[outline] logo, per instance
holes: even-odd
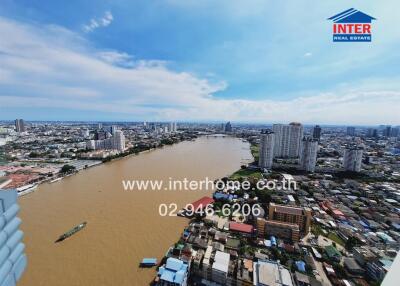
[[[375,18],[353,8],[352,8],[333,16],[327,19],[333,21],[333,42],[371,42],[372,35],[371,34],[371,24],[372,20],[376,20]]]

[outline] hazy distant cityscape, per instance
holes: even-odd
[[[248,143],[253,160],[228,177],[220,178],[225,181],[249,182],[250,190],[232,187],[217,188],[211,196],[200,197],[175,214],[189,219],[188,224],[161,260],[144,258],[141,266],[158,265],[153,284],[161,285],[379,285],[386,275],[400,247],[400,127],[387,125],[371,127],[349,126],[304,126],[300,123],[263,125],[237,124],[229,122],[219,123],[187,123],[165,122],[116,123],[32,122],[17,119],[13,122],[4,120],[0,125],[1,154],[0,177],[0,189],[16,189],[19,196],[30,196],[40,184],[57,182],[82,170],[123,157],[202,137],[224,136],[233,137]],[[279,186],[272,190],[260,189],[259,181],[275,181]],[[280,188],[281,180],[297,182],[297,190]]]

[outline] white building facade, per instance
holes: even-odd
[[[295,158],[299,157],[300,153],[301,141],[303,137],[304,131],[303,126],[299,123],[292,123],[288,124],[274,124],[272,130],[275,134],[275,142],[274,151],[275,157],[284,158]]]
[[[318,140],[313,138],[305,137],[304,137],[302,141],[301,151],[300,158],[300,165],[302,169],[308,172],[314,172],[317,160],[318,142]]]
[[[347,146],[344,153],[343,162],[343,167],[346,171],[359,172],[361,171],[363,148],[359,146]]]
[[[16,216],[20,209],[17,203],[17,190],[12,190],[8,191],[2,190],[0,192],[0,286],[11,286],[16,285],[17,281],[20,279],[27,265],[27,258],[25,254],[25,245],[22,243],[23,233],[19,228],[22,220]]]
[[[260,168],[271,169],[272,167],[274,155],[275,135],[272,131],[262,131],[260,140],[259,155],[259,166]]]

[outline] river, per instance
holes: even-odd
[[[142,269],[137,266],[143,257],[156,257],[160,260],[171,245],[177,242],[188,220],[180,217],[160,217],[158,206],[162,203],[175,203],[181,207],[207,194],[205,191],[123,191],[122,180],[145,179],[163,180],[183,178],[200,180],[206,177],[214,179],[228,175],[240,168],[240,165],[251,160],[249,145],[237,138],[225,137],[202,137],[193,141],[180,143],[137,155],[117,160],[85,170],[56,183],[40,185],[35,192],[19,198],[21,209],[22,229],[25,233],[24,241],[28,258],[28,267],[19,284],[21,286],[83,286],[148,285],[156,274],[155,269]],[[86,228],[61,243],[54,243],[57,237],[82,221],[88,221]]]

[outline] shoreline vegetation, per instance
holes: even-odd
[[[101,160],[91,159],[86,158],[85,160],[101,161],[101,163],[89,166],[85,166],[82,170],[78,170],[73,166],[72,166],[67,163],[63,165],[58,174],[47,178],[37,183],[37,185],[48,182],[55,179],[67,177],[78,173],[81,171],[107,163],[115,161],[120,159],[129,157],[139,155],[143,153],[150,152],[154,150],[161,149],[166,146],[170,146],[181,142],[194,140],[198,138],[198,135],[193,134],[185,137],[183,136],[178,139],[164,139],[158,144],[148,145],[142,144],[129,148],[125,151],[115,155],[109,156]]]

